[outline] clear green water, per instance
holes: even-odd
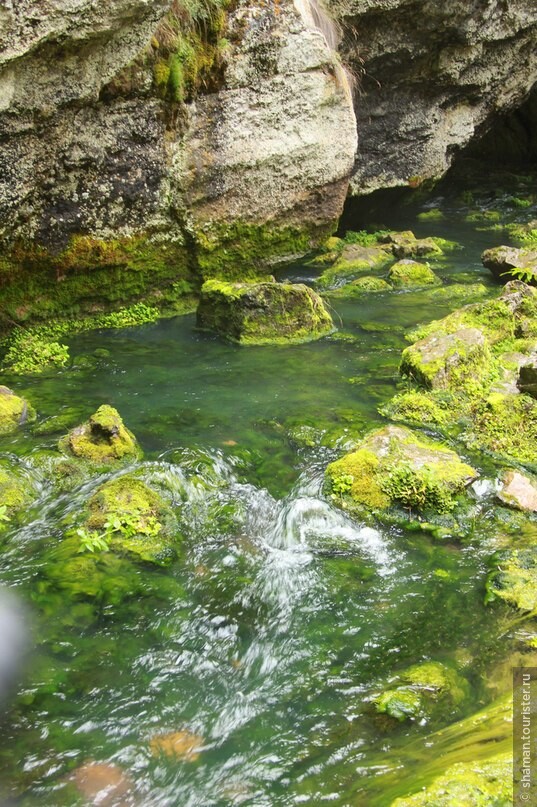
[[[137,804],[152,807],[202,807],[232,805],[388,805],[395,796],[414,789],[416,759],[428,759],[431,773],[443,767],[433,748],[419,745],[431,732],[481,708],[493,698],[485,680],[491,669],[509,656],[510,646],[503,634],[506,613],[483,606],[485,563],[496,539],[491,498],[476,499],[474,518],[464,546],[434,544],[427,536],[364,527],[331,506],[321,492],[323,469],[336,454],[335,436],[350,439],[383,422],[376,409],[398,389],[397,368],[406,328],[441,316],[461,303],[432,302],[426,292],[401,292],[333,306],[347,341],[334,338],[289,348],[241,348],[195,332],[192,315],[125,332],[91,332],[70,340],[73,367],[44,377],[2,380],[28,395],[43,419],[71,408],[73,426],[105,402],[116,406],[144,449],[143,477],[163,490],[175,507],[185,539],[180,559],[170,569],[133,568],[146,594],[103,609],[42,593],[44,556],[103,477],[56,497],[43,485],[41,499],[3,534],[1,577],[31,608],[37,650],[16,702],[3,718],[0,738],[0,778],[6,794],[22,805],[63,805],[77,803],[66,784],[69,773],[88,760],[115,763],[134,781]],[[374,717],[367,700],[397,669],[427,658],[460,664],[471,693],[460,709],[428,724],[389,727]],[[460,240],[464,246],[434,267],[448,284],[461,274],[489,284],[478,258],[483,248],[505,242],[505,232],[482,232],[461,220],[464,212],[447,199],[440,202],[449,217],[444,222],[418,223],[415,211],[400,211],[383,225]],[[198,759],[154,757],[149,743],[155,735],[186,730],[204,738]],[[59,435],[37,436],[29,429],[0,441],[1,455],[28,465],[36,449],[55,444]],[[315,426],[322,434],[316,446],[301,446],[289,438],[289,429],[301,424]],[[495,474],[488,459],[473,456],[485,476]],[[310,276],[306,266],[286,270],[295,279]],[[536,215],[535,207],[523,211],[527,220]]]

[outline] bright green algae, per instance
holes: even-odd
[[[484,607],[485,567],[498,533],[512,541],[528,518],[465,492],[467,552],[457,552],[450,537],[436,544],[427,530],[381,529],[368,532],[319,494],[319,480],[328,464],[353,451],[369,432],[385,425],[375,411],[399,393],[411,410],[429,411],[436,443],[442,429],[434,421],[450,418],[452,402],[446,389],[431,394],[396,379],[404,332],[453,308],[449,298],[432,301],[433,290],[397,292],[334,302],[343,338],[329,337],[313,344],[246,350],[194,331],[193,317],[111,334],[83,333],[68,342],[73,365],[19,381],[4,379],[40,413],[37,426],[26,424],[1,440],[8,471],[14,472],[13,450],[39,479],[39,504],[21,509],[2,532],[4,576],[32,596],[39,615],[40,660],[27,679],[10,719],[9,741],[0,748],[0,765],[11,792],[27,800],[69,802],[66,777],[87,760],[112,761],[155,799],[209,803],[227,796],[274,804],[289,798],[385,806],[427,788],[436,799],[435,782],[466,759],[472,768],[484,766],[511,741],[505,711],[482,719],[473,714],[495,697],[482,680],[517,647],[516,638],[505,633],[508,608],[499,601]],[[108,539],[109,551],[82,551],[78,528],[89,530],[90,503],[103,502],[103,488],[111,493],[94,531],[101,534],[117,500],[125,500],[119,481],[159,497],[167,517],[152,498],[147,518],[157,518],[177,548],[176,556],[164,569]],[[134,453],[122,463],[92,463],[56,450],[58,438],[86,420],[105,400],[118,411],[144,451],[144,462]],[[469,694],[454,704],[440,694],[420,700],[427,726],[373,714],[371,698],[388,684],[419,692],[425,678],[393,681],[395,675],[435,663],[468,682]],[[188,730],[208,740],[197,760],[160,758],[157,769],[150,751],[150,738]],[[79,470],[68,495],[59,495],[47,468],[52,458]],[[447,282],[479,262],[480,242],[474,259],[453,252],[455,271],[447,258],[437,270]],[[495,478],[495,463],[476,452],[464,460],[487,480]],[[139,519],[140,507],[135,505],[122,526]],[[445,726],[460,714],[469,720]]]

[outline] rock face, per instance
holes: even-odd
[[[343,55],[361,80],[356,106],[360,145],[352,186],[354,194],[364,194],[380,188],[420,184],[425,179],[442,175],[448,167],[456,151],[492,122],[496,114],[519,105],[537,80],[537,54],[534,45],[537,28],[537,5],[526,0],[505,3],[501,0],[473,3],[462,0],[447,0],[443,4],[432,0],[334,0],[333,6],[345,29]]]
[[[104,288],[98,275],[83,285],[79,274],[103,266],[110,272],[133,272],[136,288],[125,285],[123,300],[144,297],[152,284],[163,292],[179,279],[213,275],[227,268],[213,253],[224,244],[228,256],[233,242],[249,243],[259,268],[278,256],[304,253],[316,239],[333,229],[342,210],[356,147],[356,126],[347,77],[327,39],[332,29],[327,17],[321,32],[306,4],[239,2],[231,13],[205,23],[207,42],[189,32],[197,79],[184,88],[178,71],[188,72],[184,58],[173,51],[179,48],[182,6],[170,0],[55,0],[38,6],[27,0],[0,9],[0,134],[0,242],[13,261],[4,273],[15,288],[28,286],[32,279],[19,271],[40,272],[43,292],[60,280],[68,312],[67,290],[77,299],[103,298]],[[144,268],[153,274],[145,288],[141,280]],[[260,237],[258,227],[265,224],[270,236]],[[15,298],[8,314],[13,317],[17,307]]]
[[[525,364],[520,367],[519,375],[517,385],[521,392],[531,395],[533,398],[537,398],[537,357],[533,357],[531,361]]]
[[[202,288],[200,302],[197,313],[197,324],[201,329],[215,331],[229,340],[243,344],[272,344],[304,342],[322,337],[334,330],[334,325],[320,297],[304,284],[262,283],[229,283],[214,280],[206,282]]]
[[[476,328],[463,328],[451,334],[433,333],[404,350],[402,355],[401,372],[410,376],[425,387],[435,389],[444,389],[460,380],[461,375],[476,374],[476,366],[482,365],[487,357],[486,344],[483,332]]]

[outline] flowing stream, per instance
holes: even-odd
[[[18,805],[131,804],[147,807],[224,807],[228,805],[389,805],[396,796],[413,790],[413,758],[407,750],[443,726],[481,709],[506,687],[498,675],[491,685],[491,671],[509,662],[511,647],[502,634],[506,611],[483,606],[486,560],[494,546],[489,517],[494,506],[491,484],[475,487],[475,514],[468,542],[436,544],[428,535],[358,523],[334,506],[321,489],[325,465],[367,429],[385,422],[376,409],[401,387],[397,369],[406,329],[442,316],[461,302],[415,291],[372,295],[359,301],[333,303],[340,334],[304,346],[241,348],[196,332],[192,315],[134,329],[85,333],[70,339],[72,366],[41,377],[2,379],[30,398],[43,420],[63,413],[75,426],[105,402],[115,406],[144,449],[145,458],[132,470],[165,496],[176,513],[183,538],[179,559],[168,569],[133,567],[139,594],[98,608],[94,603],[54,594],[44,585],[51,564],[49,550],[106,476],[92,479],[70,493],[52,493],[34,457],[60,437],[26,430],[0,439],[1,456],[32,470],[41,494],[36,504],[4,532],[0,580],[17,590],[30,612],[36,649],[16,700],[3,716],[0,744],[0,778],[7,802]],[[468,696],[459,709],[434,720],[387,726],[372,713],[371,698],[397,670],[427,658],[455,664],[468,681]],[[479,258],[482,249],[505,242],[505,232],[464,222],[465,206],[445,197],[429,203],[445,210],[444,221],[419,221],[415,209],[401,210],[383,225],[455,239],[463,244],[434,267],[446,283],[484,283],[491,297],[497,292]],[[76,770],[94,760],[120,788],[106,801],[84,800],[76,786]],[[176,737],[176,753],[155,753],[154,738]],[[290,278],[312,280],[315,273],[305,263],[285,270]],[[496,474],[488,458],[471,456],[487,480]],[[513,221],[521,213],[499,197],[495,201]],[[537,215],[536,205],[523,211],[523,221]],[[181,751],[181,737],[194,743]]]

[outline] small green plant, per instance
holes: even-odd
[[[162,531],[162,526],[155,516],[143,514],[136,510],[130,513],[111,513],[104,525],[104,536],[109,539],[113,537],[114,533],[118,533],[127,538],[133,537],[136,535],[144,535],[148,537],[155,537]]]
[[[514,267],[502,273],[502,277],[505,276],[509,276],[526,283],[529,283],[537,278],[536,272],[531,268],[518,267]]]
[[[331,480],[331,490],[333,496],[343,496],[351,491],[354,481],[354,477],[350,474],[342,474],[337,476]]]
[[[411,510],[421,511],[427,508],[431,508],[438,513],[448,513],[454,509],[455,503],[447,490],[438,483],[426,469],[421,469],[417,471],[408,465],[402,464],[393,468],[387,476],[381,483],[382,490],[394,501]]]
[[[80,539],[79,553],[91,552],[92,553],[103,551],[104,552],[108,551],[109,547],[104,534],[101,534],[96,531],[89,531],[84,528],[78,528],[76,533]]]

